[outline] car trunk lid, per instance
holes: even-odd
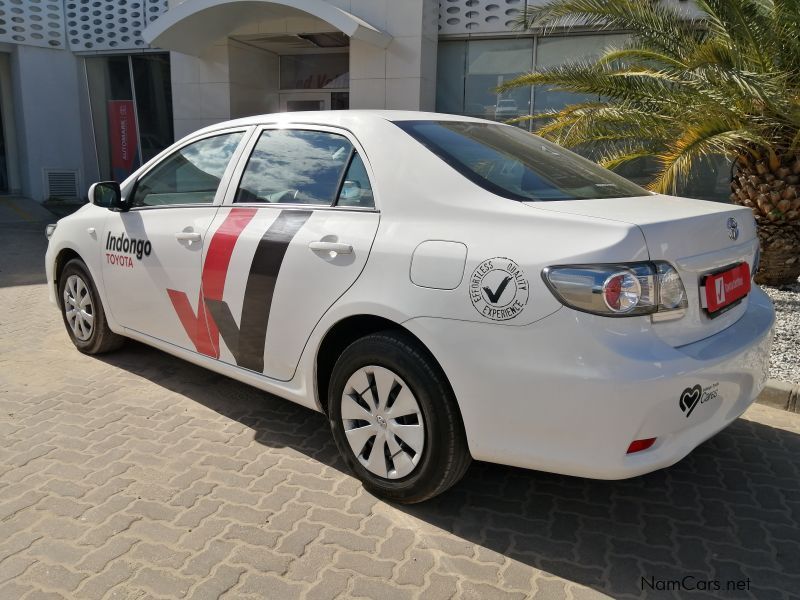
[[[660,321],[657,316],[653,319],[655,332],[669,343],[677,347],[697,341],[723,330],[739,319],[746,309],[748,298],[744,298],[733,306],[711,314],[701,304],[701,287],[706,276],[745,262],[752,268],[758,244],[754,219],[749,209],[727,204],[660,195],[641,196],[643,197],[525,203],[535,208],[634,224],[640,228],[645,238],[651,260],[666,260],[676,267],[686,288],[688,304],[685,315],[680,319]]]

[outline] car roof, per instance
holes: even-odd
[[[256,115],[218,123],[197,131],[194,135],[226,128],[270,124],[303,124],[336,126],[348,129],[355,129],[366,126],[377,121],[385,122],[419,120],[442,121],[465,121],[491,123],[496,122],[457,115],[428,112],[393,110],[361,110],[343,110],[288,112]]]

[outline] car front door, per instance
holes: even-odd
[[[123,212],[109,212],[102,241],[102,275],[111,314],[124,328],[185,348],[213,353],[213,348],[198,347],[194,340],[208,340],[203,304],[199,303],[201,260],[206,233],[219,208],[237,156],[243,149],[248,130],[242,128],[213,133],[190,141],[169,154],[142,174],[127,192],[130,210]]]
[[[365,265],[379,222],[363,151],[349,133],[333,128],[283,128],[264,128],[251,141],[247,159],[234,177],[239,184],[214,219],[205,251],[204,292],[212,342],[219,343],[221,360],[284,381],[292,378],[305,343],[322,315],[356,280]]]

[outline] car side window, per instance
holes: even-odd
[[[244,134],[243,132],[234,132],[206,138],[183,147],[167,157],[159,164],[138,180],[131,205],[133,207],[174,205],[179,204],[209,204],[213,203],[219,184],[230,161]]]
[[[364,163],[357,151],[354,154],[341,187],[336,205],[343,207],[351,207],[374,208],[374,196]]]
[[[346,137],[328,132],[305,130],[280,129],[263,131],[246,165],[235,199],[238,203],[293,203],[331,206],[336,199],[342,177],[353,151],[353,145]]]

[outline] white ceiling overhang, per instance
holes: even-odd
[[[386,48],[391,40],[391,36],[352,14],[321,0],[187,0],[171,8],[148,26],[142,33],[144,40],[152,46],[192,55],[199,55],[209,46],[247,24],[275,18],[285,18],[311,16],[323,21],[351,38],[366,42],[381,48]]]

